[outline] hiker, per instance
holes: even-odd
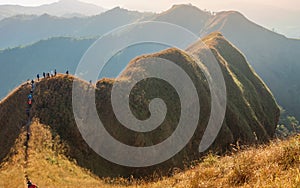
[[[47,78],[50,78],[50,73],[48,71],[47,76]]]
[[[35,87],[34,83],[32,83],[31,86],[31,91],[32,93]]]
[[[39,81],[40,75],[38,73],[37,76],[38,81]]]
[[[32,100],[32,94],[31,92],[28,96],[28,99],[31,100]]]
[[[92,80],[91,80],[89,82],[92,86]]]
[[[55,77],[57,74],[57,72],[55,68],[54,75]]]
[[[29,119],[30,116],[30,109],[28,107],[26,110],[26,114]]]
[[[32,183],[29,179],[27,183],[28,187],[29,188],[37,188],[37,186],[33,184]]]
[[[30,132],[27,132],[26,136],[27,142],[30,138]]]
[[[68,69],[66,72],[67,76],[69,73]]]
[[[31,82],[31,90],[34,90],[34,83],[35,83],[33,79]]]
[[[32,104],[32,99],[29,99],[28,102],[29,107],[31,108]]]
[[[44,71],[43,73],[43,78],[47,77],[46,76],[46,73]]]

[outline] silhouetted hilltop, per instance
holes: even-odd
[[[154,19],[156,21],[162,21],[179,25],[191,31],[195,34],[198,35],[198,34],[203,28],[208,20],[212,17],[211,13],[201,10],[197,7],[190,5],[173,5],[172,8],[168,9],[168,10],[157,15]]]

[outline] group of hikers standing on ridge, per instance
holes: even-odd
[[[48,78],[53,77],[57,75],[57,72],[55,68],[54,72],[52,71],[51,71],[47,73],[43,72],[43,78]],[[38,73],[37,76],[38,82],[40,78],[40,76]]]
[[[55,77],[57,74],[56,68],[54,71],[46,72],[48,73],[44,72],[43,73],[42,75],[44,79],[45,78]],[[40,78],[40,74],[37,74],[37,80],[39,81],[41,77]],[[68,69],[66,72],[67,76],[69,73]]]

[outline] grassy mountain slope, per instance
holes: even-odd
[[[243,54],[239,51],[219,33],[212,33],[201,40],[211,49],[211,50],[216,57],[221,66],[226,85],[228,100],[226,116],[226,123],[234,137],[235,138],[250,140],[252,143],[257,135],[259,141],[269,137],[273,137],[274,130],[279,116],[279,111],[274,101],[275,100],[268,88],[249,65]],[[187,50],[194,54],[202,54],[201,44],[196,43]]]
[[[26,103],[26,99],[30,89],[29,85],[25,84],[24,84],[14,90],[11,95],[8,95],[0,104],[0,109],[1,113],[0,117],[1,121],[0,128],[1,129],[0,134],[0,141],[1,145],[0,160],[2,161],[8,154],[10,150],[13,146],[15,141],[19,135],[21,131],[21,127],[25,126],[27,122],[27,117],[25,112],[27,104]],[[14,113],[14,117],[10,116]]]

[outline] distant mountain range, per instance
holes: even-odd
[[[85,3],[80,1],[74,0],[61,0],[59,1],[51,4],[47,4],[35,7],[28,7],[16,5],[0,5],[0,19],[1,19],[17,15],[38,15],[47,14],[55,16],[64,17],[69,17],[70,15],[81,16],[90,16],[100,14],[100,13],[105,11],[105,9],[101,7],[97,6],[93,4]]]
[[[244,53],[251,66],[270,88],[279,104],[291,114],[300,119],[300,114],[299,110],[300,104],[300,86],[299,82],[300,78],[299,74],[300,70],[300,40],[286,38],[286,37],[264,28],[250,21],[244,16],[238,12],[232,11],[221,12],[213,14],[201,10],[196,7],[189,5],[175,5],[170,9],[160,14],[149,14],[130,11],[118,8],[108,11],[99,15],[88,18],[79,18],[67,19],[57,18],[46,15],[32,18],[18,17],[6,19],[0,22],[0,46],[4,46],[9,43],[13,46],[19,43],[31,43],[41,39],[60,35],[82,37],[100,35],[122,25],[135,22],[142,20],[154,20],[167,22],[177,24],[190,30],[199,36],[204,36],[212,32],[217,31],[221,32],[225,37]],[[64,64],[73,64],[69,69],[74,69],[80,59],[80,57],[92,42],[91,40],[79,40],[86,45],[80,46],[81,44],[68,39],[56,38],[58,39],[49,39],[27,47],[10,49],[0,52],[0,62],[2,67],[1,80],[10,80],[10,83],[4,83],[2,90],[2,97],[18,83],[31,75],[28,70],[33,69],[32,73],[44,71],[44,69],[35,67],[43,61],[49,67],[65,69]],[[49,53],[53,56],[57,53],[60,58],[48,60],[47,58]],[[19,74],[18,77],[7,79],[12,72]],[[66,57],[70,57],[76,53],[77,59],[70,61]],[[18,69],[27,70],[25,75],[18,73]],[[37,51],[33,50],[29,53],[26,53],[27,49],[37,48]],[[57,52],[53,49],[60,49],[66,53]],[[62,44],[66,44],[64,49]],[[118,70],[123,68],[118,66]],[[80,53],[77,53],[80,47]],[[31,68],[27,66],[29,64]]]
[[[130,11],[117,7],[115,8],[95,16],[90,17],[74,18],[64,18],[52,16],[45,14],[40,16],[28,15],[20,15],[4,19],[0,23],[0,48],[14,47],[16,46],[29,44],[43,39],[47,39],[53,37],[59,37],[63,36],[68,37],[81,37],[100,36],[109,31],[118,27],[135,22],[143,19],[146,20],[150,19],[154,14],[148,13],[142,13],[134,11]]]

